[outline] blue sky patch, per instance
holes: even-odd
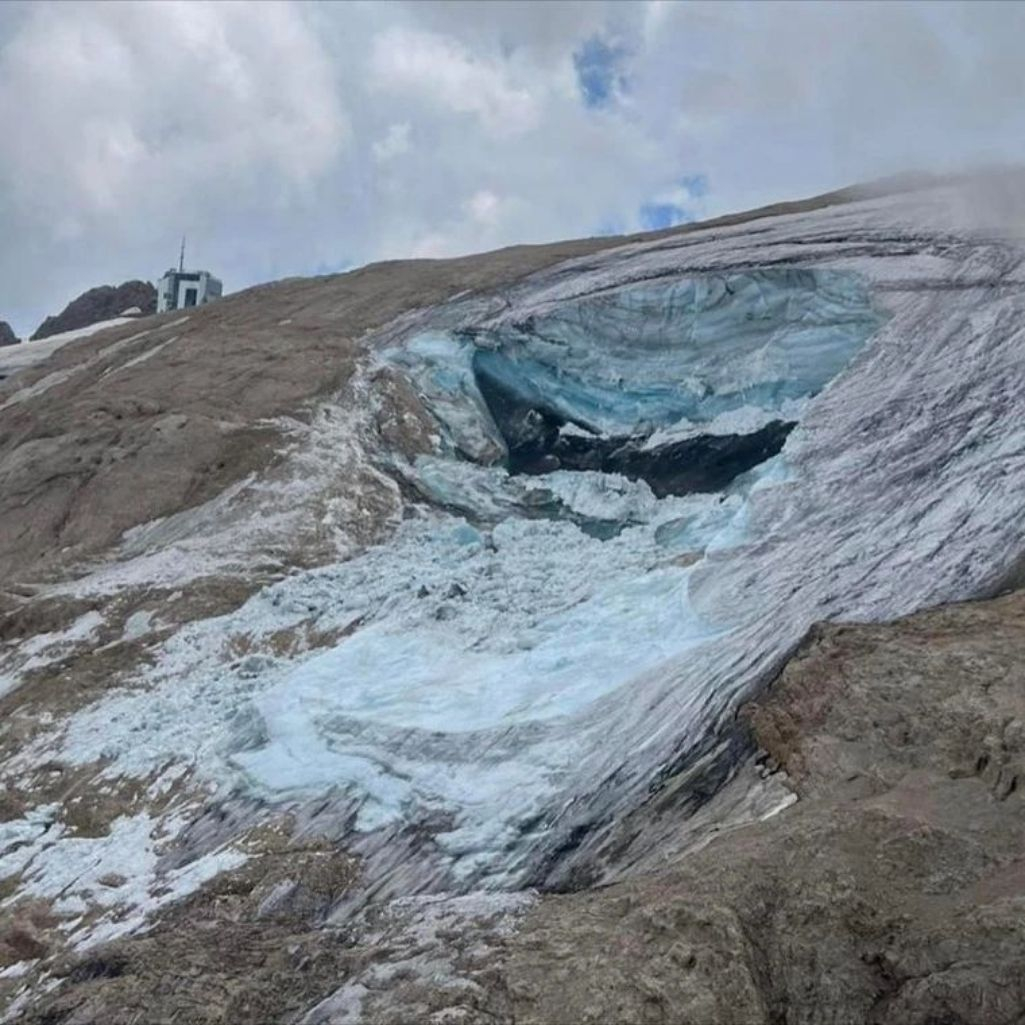
[[[610,44],[597,35],[586,41],[572,56],[579,86],[585,105],[590,108],[600,108],[610,105],[616,93],[626,89],[626,79],[619,67],[626,54],[625,47]]]
[[[677,225],[694,219],[693,215],[686,209],[676,204],[667,202],[663,203],[652,202],[642,204],[639,211],[639,217],[642,229],[648,231],[659,230]]]

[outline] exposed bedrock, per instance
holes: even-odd
[[[48,316],[31,336],[31,340],[40,340],[56,334],[81,328],[103,321],[118,317],[131,308],[138,308],[143,315],[153,314],[156,309],[156,289],[150,282],[132,279],[117,286],[103,285],[88,290],[70,302],[59,314]]]
[[[1021,914],[1025,891],[1020,839],[1025,822],[1020,783],[1025,766],[1025,695],[1020,661],[1025,645],[1025,597],[1020,592],[997,600],[942,608],[886,625],[818,625],[810,632],[766,695],[745,711],[768,772],[783,768],[802,799],[773,819],[727,834],[678,864],[623,884],[544,902],[527,915],[504,960],[490,1008],[500,1020],[537,1023],[551,1020],[714,1023],[820,1023],[1008,1025],[1025,1016],[1025,985],[1019,967],[1025,954]]]

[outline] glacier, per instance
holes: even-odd
[[[328,479],[356,450],[392,490],[399,513],[376,544],[348,547],[325,566],[289,568],[229,614],[187,623],[161,642],[139,689],[116,692],[76,714],[48,744],[75,764],[104,759],[108,774],[140,775],[185,762],[228,803],[261,815],[280,808],[365,855],[376,886],[415,836],[418,846],[397,889],[547,886],[617,877],[652,854],[660,800],[681,819],[695,811],[753,754],[738,747],[733,719],[815,620],[886,618],[993,590],[1006,575],[1025,514],[1025,402],[1019,386],[1025,337],[1021,249],[951,222],[951,198],[939,190],[629,244],[537,272],[496,294],[469,295],[412,315],[367,340],[365,367],[349,390],[331,401],[350,417],[316,454],[318,473]],[[237,500],[135,533],[114,569],[120,582],[175,557],[222,541],[209,522],[241,508],[260,519]],[[373,421],[385,373],[402,377],[427,428],[416,447],[388,442]],[[323,639],[315,645],[280,651],[268,639],[306,632]],[[312,456],[300,451],[294,463],[304,473]],[[267,487],[258,500],[288,501]]]
[[[474,334],[474,372],[534,406],[596,433],[631,434],[644,424],[666,425],[684,419],[701,424],[748,405],[774,411],[783,401],[814,394],[841,370],[881,320],[864,281],[851,273],[773,268],[622,287],[561,304],[558,309]]]
[[[885,319],[862,278],[853,272],[764,270],[612,289],[511,324],[415,332],[378,352],[371,366],[398,369],[414,383],[434,423],[438,444],[433,454],[379,453],[385,465],[422,498],[387,542],[331,567],[294,574],[262,591],[232,616],[187,627],[164,648],[161,675],[176,685],[103,705],[71,726],[65,748],[79,760],[114,757],[121,771],[146,772],[189,751],[237,788],[272,804],[343,791],[362,833],[431,821],[433,842],[455,878],[495,886],[522,880],[529,851],[594,738],[586,724],[601,700],[629,705],[640,680],[663,678],[693,650],[721,648],[737,617],[700,609],[691,599],[692,574],[705,556],[744,543],[751,495],[788,480],[783,442],[804,408],[850,361]],[[727,449],[716,486],[660,491],[655,475],[558,466],[524,474],[512,455],[522,415],[554,423],[553,452],[598,443],[609,452],[645,453],[651,467],[681,459],[679,446],[737,444],[789,418],[775,445],[748,447],[744,461]],[[224,665],[223,637],[271,633],[312,615],[318,630],[341,633],[340,642],[300,660],[255,655]],[[110,743],[110,723],[141,723],[130,755]],[[496,402],[496,381],[513,400]]]
[[[555,310],[489,327],[420,334],[386,357],[408,371],[437,419],[449,453],[476,461],[504,463],[509,470],[542,473],[560,468],[601,470],[649,480],[660,491],[715,490],[780,449],[787,432],[771,427],[780,424],[835,376],[882,320],[862,279],[851,273],[770,267],[762,270],[616,288],[559,305]],[[691,470],[685,481],[667,482],[663,468],[674,459]],[[696,468],[703,462],[721,465],[703,480]]]

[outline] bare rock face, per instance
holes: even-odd
[[[151,283],[139,280],[131,280],[116,286],[105,285],[90,289],[70,302],[60,314],[48,316],[32,335],[30,340],[40,340],[56,334],[78,329],[117,317],[129,308],[137,307],[143,316],[156,312],[156,289]]]
[[[415,938],[423,932],[422,921],[384,937],[390,946],[311,1015],[310,1022],[340,1021],[347,1004],[366,1022],[440,1021],[685,1023],[695,1025],[837,1022],[846,1025],[1004,1025],[1025,1016],[1025,983],[1019,969],[1025,954],[1025,876],[1020,855],[1025,812],[1019,781],[1025,768],[1025,689],[1021,666],[1025,642],[1025,593],[995,600],[945,607],[885,625],[820,625],[813,629],[765,696],[740,716],[761,748],[762,771],[784,773],[801,798],[774,818],[731,832],[656,872],[600,889],[540,898],[484,962],[465,957],[455,937],[449,977],[417,960]],[[375,990],[374,978],[392,982]]]
[[[0,321],[0,347],[5,346],[18,344],[19,340],[8,323],[5,321]]]
[[[1025,595],[1019,592],[996,600],[942,608],[887,625],[821,625],[813,629],[765,696],[742,713],[762,751],[763,764],[784,771],[801,799],[775,818],[725,835],[663,872],[601,890],[544,900],[523,920],[495,986],[508,1021],[571,1021],[862,1023],[999,1023],[1020,1021],[1025,1011],[1025,984],[1017,967],[1025,956],[1025,883],[1020,844],[1025,818],[1020,782],[1025,771]]]

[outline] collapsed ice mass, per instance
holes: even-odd
[[[519,321],[447,331],[420,331],[379,357],[406,374],[437,424],[439,451],[408,464],[395,452],[383,456],[428,501],[389,543],[309,577],[363,618],[354,635],[290,670],[255,698],[259,726],[231,756],[253,787],[268,794],[349,786],[359,795],[359,828],[441,813],[450,818],[436,839],[463,873],[489,872],[501,878],[503,857],[543,822],[543,812],[595,734],[573,725],[598,702],[699,645],[714,645],[731,627],[703,616],[688,599],[689,577],[706,551],[728,547],[743,536],[749,495],[786,475],[784,445],[807,402],[844,368],[882,320],[863,281],[852,273],[787,268],[704,276],[619,288],[563,303]],[[277,586],[301,602],[303,581],[294,577]]]

